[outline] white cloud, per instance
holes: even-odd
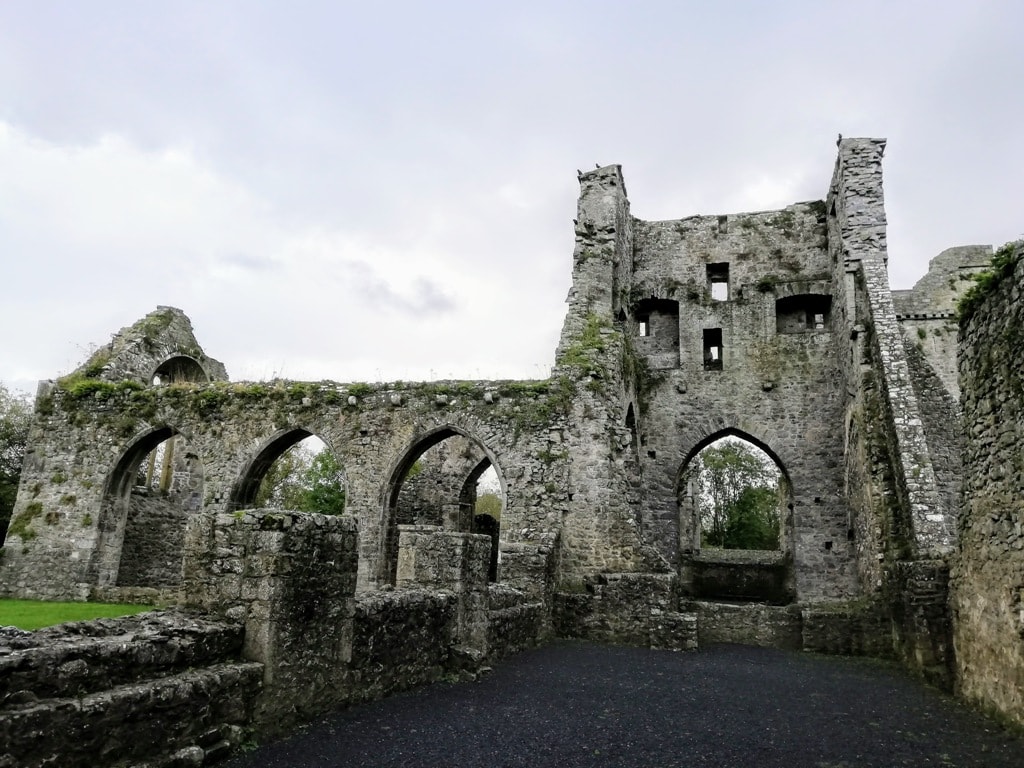
[[[0,309],[0,323],[11,329],[29,323],[32,336],[14,337],[2,363],[21,367],[3,369],[0,378],[27,388],[29,378],[47,378],[76,364],[90,343],[104,343],[112,332],[162,303],[181,307],[192,317],[201,344],[243,376],[371,378],[449,372],[463,376],[533,376],[548,354],[534,346],[547,332],[517,334],[502,318],[528,327],[530,317],[514,309],[520,299],[499,289],[484,272],[466,269],[467,254],[445,252],[436,244],[451,241],[465,222],[459,216],[437,221],[424,238],[404,233],[393,239],[407,244],[400,248],[361,233],[323,226],[290,225],[286,215],[250,191],[202,166],[186,148],[146,152],[119,137],[107,136],[89,146],[62,146],[36,139],[11,126],[0,124],[0,211],[8,254],[7,284],[17,286],[16,295]],[[69,364],[68,339],[79,348]],[[533,273],[524,268],[524,284]]]

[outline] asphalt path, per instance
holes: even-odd
[[[240,756],[225,764],[228,768],[385,767],[530,768],[600,766],[678,768],[894,768],[898,766],[936,766],[1024,768],[1024,740],[949,697],[918,682],[893,665],[870,660],[830,657],[724,644],[688,654],[564,641],[506,659],[477,681],[431,685],[324,717],[294,736]]]

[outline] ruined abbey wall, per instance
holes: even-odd
[[[1001,713],[1020,724],[1024,724],[1024,451],[1024,289],[1024,246],[1018,243],[1003,276],[961,326],[962,340],[960,350],[961,398],[966,436],[963,458],[963,508],[958,522],[959,544],[953,576],[952,604],[959,689],[965,696]]]
[[[548,388],[546,384],[461,383],[447,395],[443,384],[349,388],[343,385],[230,385],[100,389],[78,396],[57,386],[43,395],[33,434],[34,446],[26,460],[13,525],[4,550],[5,589],[26,596],[86,598],[92,588],[119,585],[128,513],[125,503],[138,466],[155,440],[177,433],[203,474],[203,510],[228,511],[249,505],[255,472],[265,468],[283,448],[310,434],[321,436],[346,469],[346,512],[360,522],[360,589],[394,582],[395,553],[386,551],[394,520],[397,486],[416,457],[415,447],[454,433],[470,436],[494,464],[505,485],[505,540],[510,546],[505,575],[514,584],[517,553],[558,532],[559,499],[565,499],[565,455],[555,421],[539,432],[527,426],[547,412]]]
[[[306,659],[308,670],[279,670],[280,696],[297,714],[422,682],[557,634],[680,649],[707,642],[740,641],[901,658],[932,681],[948,686],[953,665],[948,590],[950,556],[961,537],[954,603],[964,692],[1012,712],[1019,708],[1020,680],[999,689],[998,668],[1018,665],[1015,578],[1020,483],[1004,466],[1015,466],[1017,374],[1018,282],[964,328],[961,374],[972,448],[964,453],[953,358],[957,338],[953,307],[990,251],[976,245],[940,253],[913,290],[889,290],[881,139],[842,139],[825,198],[770,211],[651,222],[634,217],[618,165],[581,173],[568,307],[551,377],[542,381],[476,381],[378,384],[286,381],[229,383],[223,366],[202,351],[183,312],[165,306],[120,332],[70,376],[41,384],[16,506],[0,558],[0,593],[25,597],[177,600],[245,622],[245,657],[270,665],[263,682],[273,692],[275,648]],[[771,550],[724,550],[702,545],[690,472],[698,452],[726,435],[762,448],[780,472],[780,546]],[[320,437],[344,471],[345,503],[327,523],[292,511],[252,512],[262,478],[283,452],[310,435]],[[337,590],[307,593],[279,580],[278,564],[335,550]],[[476,480],[493,466],[503,499],[497,549],[472,518]],[[327,634],[343,618],[329,651],[305,644],[317,620]],[[963,476],[968,509],[956,526]],[[1007,399],[1010,418],[992,416]]]
[[[791,506],[783,517],[782,550],[794,563],[796,592],[803,600],[836,599],[855,593],[851,552],[846,535],[847,508],[841,494],[841,438],[834,426],[841,418],[833,340],[831,285],[825,248],[824,206],[820,201],[762,213],[688,218],[680,221],[634,223],[637,245],[631,291],[633,309],[627,322],[639,355],[647,370],[641,398],[640,456],[644,480],[644,523],[670,561],[700,551],[699,528],[685,514],[687,489],[681,480],[687,465],[700,448],[723,434],[738,434],[766,450],[788,479]],[[665,354],[657,325],[641,336],[641,324],[669,311],[676,316],[678,344],[671,355]],[[717,349],[709,361],[709,336]]]

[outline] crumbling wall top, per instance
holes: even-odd
[[[159,306],[155,310],[133,324],[123,328],[114,335],[109,343],[97,349],[84,364],[73,372],[72,376],[115,382],[134,381],[144,385],[185,381],[204,382],[229,379],[224,365],[206,354],[195,337],[191,322],[182,310],[167,306]]]

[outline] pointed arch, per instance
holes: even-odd
[[[226,509],[232,511],[251,508],[255,505],[262,481],[275,462],[287,451],[307,438],[314,437],[324,443],[325,449],[334,453],[330,443],[318,434],[304,427],[294,427],[278,431],[265,441],[253,456],[243,467],[230,492]]]
[[[90,568],[90,577],[100,586],[157,587],[175,586],[181,582],[180,565],[187,517],[201,508],[204,471],[198,454],[192,451],[186,438],[172,426],[161,426],[140,435],[124,450],[105,481],[97,525],[98,537]]]
[[[149,377],[151,383],[157,385],[163,385],[186,382],[197,383],[206,383],[210,382],[210,377],[201,364],[193,357],[186,355],[175,355],[165,360],[157,366]]]
[[[502,498],[506,498],[506,484],[503,472],[492,451],[485,442],[468,430],[453,424],[436,425],[413,439],[392,465],[385,485],[381,523],[382,530],[379,575],[381,583],[394,583],[396,574],[398,550],[398,528],[397,511],[403,484],[419,458],[430,449],[453,437],[462,437],[469,441],[483,456],[466,476],[466,480],[459,484],[458,496],[450,501],[462,509],[465,502],[468,479],[473,476],[473,496],[475,496],[475,483],[488,468],[493,466],[502,492]],[[459,515],[459,529],[472,531],[473,517],[469,515]]]
[[[788,470],[776,452],[764,441],[737,427],[725,426],[700,438],[686,454],[677,472],[676,495],[679,510],[680,554],[680,580],[684,590],[697,597],[766,601],[773,603],[788,603],[794,598],[795,590],[792,553],[794,546],[792,487]],[[777,513],[778,545],[777,549],[729,549],[728,538],[722,543],[726,548],[704,546],[700,516],[699,492],[693,463],[701,452],[725,438],[733,438],[759,450],[773,463],[778,472],[778,488],[773,507]]]

